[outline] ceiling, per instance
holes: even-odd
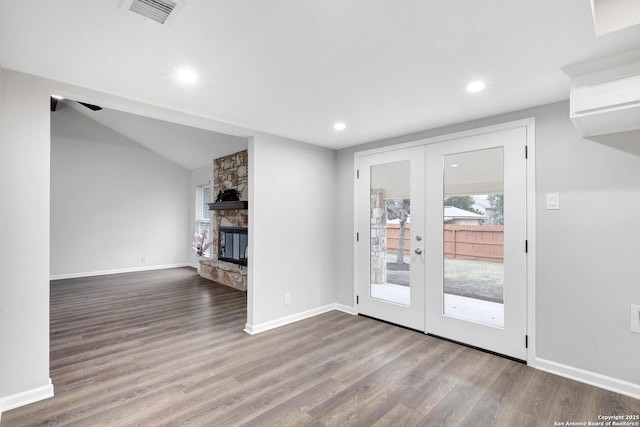
[[[640,24],[596,38],[589,0],[466,0],[446,1],[424,0],[329,0],[319,1],[283,0],[186,0],[166,25],[147,20],[121,6],[121,0],[67,0],[63,2],[27,0],[0,0],[0,64],[4,67],[135,100],[331,148],[340,148],[561,100],[568,99],[568,81],[561,71],[563,66],[640,46]],[[194,84],[178,83],[173,76],[179,67],[190,67],[200,78]],[[466,84],[479,78],[488,85],[481,93],[466,93]],[[336,120],[348,125],[343,132],[332,129]]]
[[[248,139],[218,133],[146,117],[139,116],[119,111],[108,109],[93,111],[73,101],[65,100],[61,103],[139,144],[170,160],[188,170],[192,170],[213,164],[213,160],[248,148]],[[53,114],[59,114],[60,102],[59,107]]]

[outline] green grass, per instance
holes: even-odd
[[[444,293],[468,297],[493,302],[503,303],[504,270],[503,264],[485,261],[453,259],[445,259],[444,264],[444,271],[445,275],[444,286]],[[409,271],[387,270],[387,282],[400,285],[409,286]],[[387,262],[395,262],[395,254],[387,254]]]
[[[497,285],[502,286],[504,281],[504,268],[502,263],[497,263],[485,261],[454,259],[445,259],[445,275],[447,279],[477,283],[485,283],[489,285]]]
[[[504,271],[504,267],[502,263],[497,263],[484,261],[453,259],[445,259],[445,293],[479,299],[487,301],[503,303]]]

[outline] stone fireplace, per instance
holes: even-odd
[[[221,190],[236,189],[240,196],[240,202],[209,203],[212,214],[212,229],[210,235],[212,240],[212,258],[200,258],[200,276],[246,292],[247,286],[247,270],[248,220],[248,152],[246,150],[214,160],[213,177],[213,191],[212,195],[214,199]]]

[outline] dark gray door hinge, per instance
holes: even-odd
[[[529,146],[525,145],[525,159],[528,159],[528,147]]]
[[[358,169],[356,175],[357,179],[359,179],[359,171]]]
[[[528,348],[528,335],[525,335],[525,348]]]
[[[528,253],[528,240],[525,240],[525,253]]]
[[[356,296],[356,304],[359,304],[359,296]]]
[[[356,235],[356,241],[359,241],[359,232],[357,232]]]

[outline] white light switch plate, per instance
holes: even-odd
[[[632,304],[631,306],[630,313],[630,320],[631,332],[638,333],[640,333],[640,305],[636,305]]]
[[[560,209],[559,193],[547,193],[546,196],[546,209],[549,210],[556,210]]]

